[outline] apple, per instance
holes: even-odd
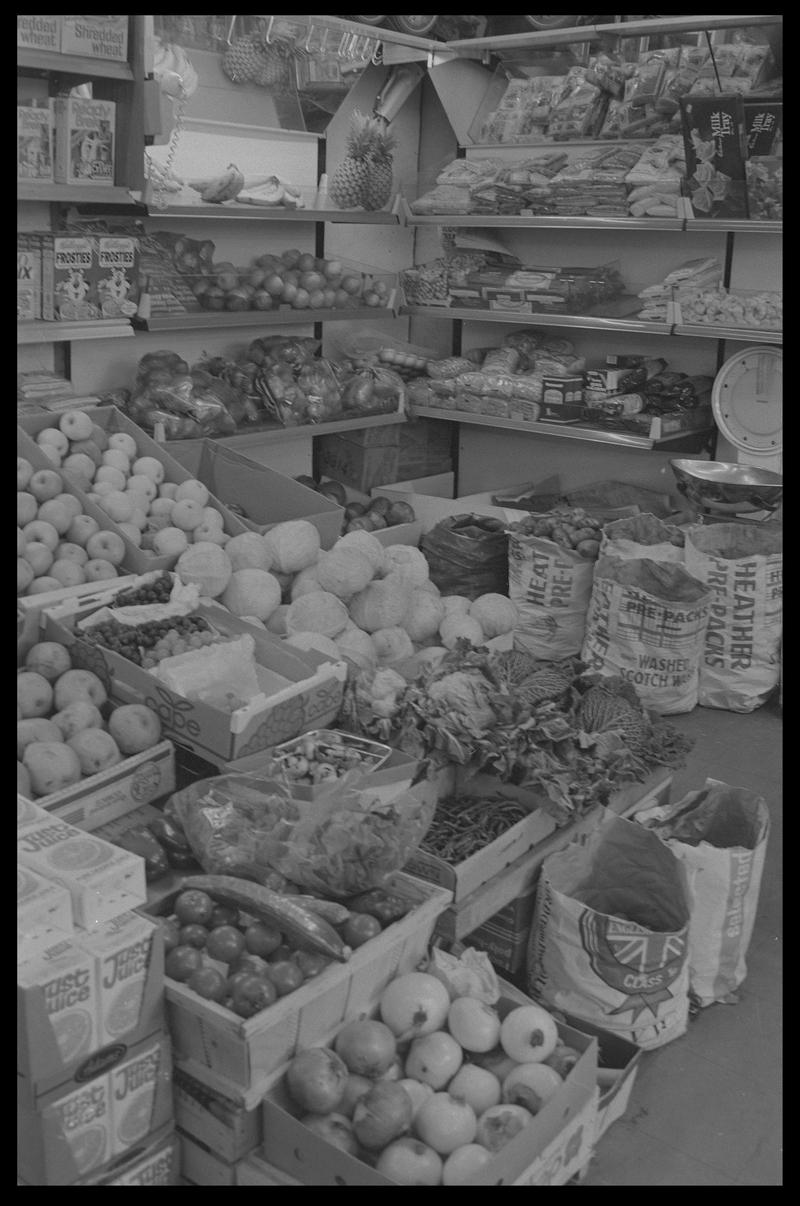
[[[237,286],[227,292],[225,298],[225,309],[229,311],[240,311],[249,310],[250,306],[250,295],[244,287]]]
[[[158,487],[164,480],[165,474],[165,468],[160,461],[153,457],[146,456],[140,458],[133,462],[132,467],[132,471],[134,475],[138,475],[142,474],[150,477]]]
[[[102,465],[96,472],[94,479],[95,489],[101,482],[108,482],[114,490],[121,491],[125,490],[127,481],[127,477],[123,471],[110,465]]]
[[[293,305],[297,297],[298,291],[296,284],[290,281],[286,281],[280,298],[281,302]]]
[[[48,574],[35,578],[28,588],[26,594],[28,596],[43,594],[49,594],[53,592],[62,590],[62,583],[56,578]]]
[[[175,501],[180,502],[186,500],[194,501],[204,508],[208,506],[210,495],[208,488],[200,481],[196,479],[189,479],[179,484],[175,496]]]
[[[114,738],[121,752],[126,756],[137,754],[151,748],[159,742],[161,735],[161,726],[159,718],[156,713],[144,705],[131,704],[117,707],[111,715],[108,722],[108,731]]]
[[[23,491],[25,490],[34,471],[32,466],[29,461],[21,457],[17,457],[17,489]]]
[[[125,453],[131,463],[138,455],[138,448],[136,443],[132,436],[127,433],[120,432],[115,433],[108,437],[107,442],[107,448],[111,450],[119,450]]]
[[[110,439],[104,428],[95,423],[93,426],[91,438],[101,452],[105,451],[110,445]]]
[[[84,568],[84,572],[86,576],[86,581],[101,581],[113,579],[118,576],[116,567],[106,559],[91,559],[86,564]]]
[[[86,580],[85,570],[76,562],[66,559],[61,559],[54,562],[49,571],[49,576],[55,579],[64,587],[71,587],[83,584]]]
[[[85,700],[77,700],[60,711],[56,712],[49,721],[59,732],[62,740],[66,742],[82,730],[91,728],[100,729],[103,725],[101,712],[95,705]]]
[[[335,293],[335,308],[344,308],[347,304],[349,299],[349,295],[345,290],[338,288]]]
[[[91,501],[97,501],[99,506],[99,500],[114,492],[118,493],[110,482],[99,482],[95,484],[94,492],[88,496],[93,500]]]
[[[70,520],[82,513],[82,504],[74,495],[66,493],[58,494],[55,499],[49,501],[41,506],[46,506],[51,502],[55,502],[59,503],[67,509],[70,514]]]
[[[142,547],[148,547],[144,542],[145,537],[146,537],[171,526],[171,522],[170,518],[164,515],[151,515],[147,517],[146,527],[142,530],[143,542]]]
[[[84,513],[75,517],[69,527],[66,534],[68,542],[84,547],[92,534],[100,530],[98,521]]]
[[[28,523],[32,522],[36,519],[38,511],[38,504],[35,496],[25,491],[19,491],[17,497],[17,521],[19,527],[24,528]]]
[[[160,496],[151,502],[149,510],[149,516],[165,516],[169,519],[176,500],[164,496]]]
[[[323,287],[325,278],[315,271],[309,271],[302,274],[300,280],[300,285],[310,293]]]
[[[59,537],[65,535],[71,523],[75,513],[71,507],[65,507],[58,497],[47,501],[40,506],[37,515],[36,523],[43,523],[55,530]]]
[[[104,495],[101,499],[100,505],[107,515],[115,522],[127,522],[131,520],[135,507],[134,500],[126,493],[113,490],[109,493]]]
[[[91,438],[94,424],[90,416],[81,410],[67,411],[59,418],[59,430],[70,440],[87,440]]]
[[[138,525],[132,522],[126,522],[118,525],[120,532],[137,547],[141,547],[142,541],[142,531]]]
[[[462,1185],[469,1184],[472,1177],[482,1169],[492,1158],[491,1153],[482,1145],[475,1143],[469,1143],[458,1148],[449,1155],[444,1164],[442,1179],[442,1185]]]
[[[341,276],[343,272],[343,266],[341,261],[335,260],[324,261],[323,271],[325,276],[330,280],[332,280]]]
[[[62,463],[62,469],[66,472],[78,474],[80,478],[91,483],[94,480],[98,467],[93,459],[84,452],[74,452],[67,456]]]
[[[41,503],[55,497],[62,492],[62,480],[59,474],[53,470],[45,469],[34,472],[29,481],[29,489],[37,501]]]
[[[24,561],[29,564],[34,578],[38,578],[48,572],[54,559],[52,550],[44,543],[36,541],[29,541],[26,546]]]
[[[256,290],[260,289],[263,285],[266,278],[266,272],[264,268],[257,265],[248,271],[247,283]]]
[[[55,684],[53,695],[54,706],[57,711],[65,710],[71,703],[82,701],[94,704],[98,709],[107,702],[107,693],[100,679],[93,672],[80,669],[71,669],[64,673]]]
[[[341,1113],[332,1112],[323,1116],[313,1114],[309,1114],[300,1119],[303,1125],[333,1146],[355,1157],[360,1147],[354,1134],[350,1120]]]
[[[96,467],[100,467],[103,463],[103,454],[94,439],[89,439],[70,442],[70,456],[79,454],[86,455]]]
[[[293,248],[281,253],[280,259],[290,269],[294,268],[299,262],[303,253],[301,253],[297,248]]]
[[[216,526],[222,530],[224,526],[224,519],[221,512],[212,506],[205,506],[203,513],[203,522],[211,526]]]
[[[18,570],[17,595],[24,595],[33,582],[35,576],[33,568],[27,560],[22,558],[18,558]]]
[[[153,549],[160,556],[178,557],[188,547],[189,543],[187,532],[176,526],[168,526],[157,532],[153,540]]]
[[[327,288],[323,291],[324,307],[330,309],[335,307],[336,295],[336,290],[332,288]]]
[[[22,710],[23,718],[34,718],[43,717],[50,712],[53,702],[53,688],[48,680],[42,674],[29,670],[23,670],[18,673],[17,680],[17,704]]]
[[[307,251],[306,253],[301,253],[295,265],[301,273],[306,273],[315,269],[317,264],[316,257]]]
[[[342,277],[341,286],[345,293],[352,295],[358,294],[362,288],[362,281],[361,277],[353,274],[349,274]]]
[[[302,309],[309,308],[310,304],[310,295],[307,290],[298,287],[291,307],[298,309]]]
[[[55,468],[60,468],[63,458],[59,450],[51,443],[46,443],[40,446],[42,452],[49,461],[53,464]]]
[[[29,774],[34,795],[39,797],[48,795],[79,782],[81,777],[81,768],[77,753],[67,745],[60,742],[33,742],[26,748],[23,762]]]
[[[151,476],[144,473],[133,473],[127,480],[126,490],[130,493],[138,495],[143,499],[146,506],[149,506],[158,496],[158,486]]]
[[[67,744],[77,754],[83,775],[88,776],[97,774],[122,761],[122,755],[112,735],[99,728],[86,728],[78,732],[68,740]]]
[[[129,456],[122,449],[110,448],[101,454],[103,466],[109,466],[117,469],[127,476],[129,475],[131,463]]]
[[[56,642],[39,642],[32,647],[26,655],[25,664],[27,669],[39,674],[49,682],[55,682],[60,676],[71,668],[71,660],[67,649],[62,645]]]
[[[347,1066],[334,1051],[324,1047],[312,1047],[300,1051],[292,1060],[286,1072],[286,1085],[290,1096],[296,1105],[309,1113],[326,1114],[336,1110],[343,1096],[348,1074]]]
[[[215,310],[222,310],[225,306],[225,300],[226,294],[218,285],[214,284],[208,286],[203,295],[203,304],[208,308]]]
[[[17,720],[17,759],[22,760],[26,747],[35,741],[60,741],[60,731],[53,719],[37,718]]]
[[[311,292],[309,298],[309,306],[313,309],[322,309],[325,304],[325,294],[320,288]]]
[[[273,298],[279,298],[283,292],[284,286],[284,281],[276,272],[268,277],[264,282],[264,290]]]
[[[56,551],[55,560],[57,561],[62,560],[71,561],[80,566],[85,565],[89,558],[87,553],[84,547],[77,543],[66,541],[60,544]]]
[[[443,1165],[441,1157],[430,1147],[417,1139],[406,1136],[395,1140],[382,1151],[375,1166],[377,1171],[390,1180],[400,1185],[415,1186],[434,1186],[442,1183]]]
[[[24,555],[26,544],[26,540],[22,529],[18,526],[17,530],[18,534],[18,558]]]
[[[174,501],[176,497],[178,487],[178,483],[168,482],[164,481],[159,486],[159,497],[170,499]]]
[[[32,788],[30,776],[28,771],[24,764],[17,762],[17,793],[29,799],[32,794]]]
[[[171,522],[173,526],[190,533],[203,522],[203,505],[189,498],[180,501],[176,501],[171,514]]]
[[[69,449],[69,438],[58,428],[45,428],[37,434],[35,438],[38,445],[43,448],[49,445],[55,448],[61,458],[65,457],[68,453]]]
[[[204,521],[199,524],[192,532],[192,538],[194,543],[206,542],[222,546],[228,542],[229,538],[222,528],[214,524],[210,524]]]

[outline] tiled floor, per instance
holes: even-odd
[[[707,776],[757,791],[767,799],[772,823],[761,887],[759,907],[747,960],[748,972],[737,1005],[714,1005],[697,1015],[683,1037],[656,1051],[644,1054],[626,1116],[613,1125],[602,1139],[583,1185],[595,1186],[728,1186],[733,1185],[772,1186],[782,1184],[781,1042],[782,922],[782,714],[776,702],[746,716],[702,708],[673,722],[697,741],[687,764],[673,779],[673,799],[701,785]]]

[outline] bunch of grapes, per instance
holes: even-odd
[[[173,587],[171,574],[163,570],[156,579],[150,583],[139,587],[133,587],[121,592],[112,603],[114,608],[138,605],[164,604],[169,601]]]
[[[89,639],[117,653],[145,669],[152,668],[165,658],[209,645],[224,639],[212,629],[204,618],[197,616],[184,616],[149,622],[135,627],[121,624],[113,619],[97,625],[86,633]]]

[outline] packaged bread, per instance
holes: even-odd
[[[473,371],[474,363],[465,357],[452,356],[441,360],[428,362],[427,371],[429,377],[438,380],[457,377],[462,373]]]

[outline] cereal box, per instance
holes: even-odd
[[[146,982],[150,971],[156,925],[135,912],[126,912],[89,934],[80,933],[75,940],[81,949],[93,955],[97,962],[99,1040],[101,1044],[117,1042],[137,1027],[143,1008]]]
[[[97,250],[94,238],[55,233],[42,235],[42,309],[44,318],[46,304],[50,305],[52,312],[50,316],[65,321],[97,319],[101,316],[97,290]]]
[[[17,851],[19,861],[41,875],[67,888],[71,896],[75,923],[82,929],[93,930],[115,917],[146,902],[146,890],[143,859],[60,820],[50,819],[46,821],[35,821],[17,830]]]
[[[56,182],[88,186],[114,185],[115,127],[115,105],[112,101],[71,97],[56,97],[53,102],[55,129],[55,166],[54,175]]]
[[[59,942],[73,933],[71,898],[65,889],[47,880],[25,867],[19,866],[17,870],[17,963],[23,962]]]
[[[57,52],[61,51],[61,23],[62,19],[60,15],[21,15],[17,14],[17,48],[24,48],[47,51]]]
[[[171,1056],[169,1040],[160,1033],[150,1041],[138,1046],[133,1054],[110,1072],[112,1121],[111,1154],[116,1157],[143,1140],[150,1132],[167,1121],[172,1112],[171,1081]]]
[[[41,301],[42,284],[41,279],[41,245],[36,235],[17,234],[17,321],[39,320],[42,316]]]
[[[62,20],[61,43],[60,48],[62,53],[108,60],[126,61],[128,56],[128,15],[95,15],[85,16],[63,15]]]
[[[52,183],[54,179],[53,150],[53,123],[52,102],[40,105],[17,105],[18,166],[17,175],[18,182]]]
[[[109,217],[76,218],[70,214],[64,232],[77,236],[93,238],[96,252],[98,300],[102,316],[106,318],[131,317],[137,313],[140,294],[139,241],[144,232],[140,224],[133,221]]]
[[[93,956],[79,947],[69,937],[63,939],[19,965],[17,972],[18,1000],[17,1074],[32,1082],[50,1078],[98,1047],[96,962]]]

